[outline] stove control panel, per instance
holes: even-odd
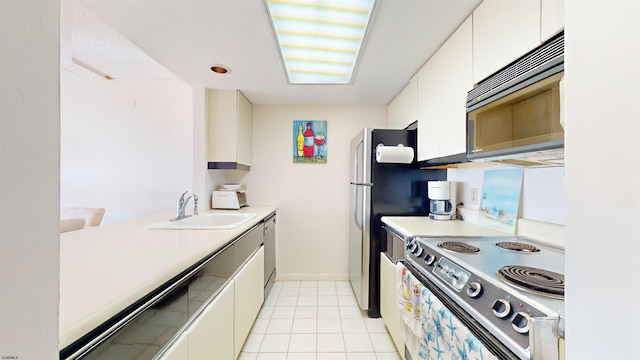
[[[527,334],[529,331],[529,322],[530,316],[528,313],[524,312],[518,312],[515,316],[511,322],[512,327],[518,332],[522,334]]]
[[[459,292],[463,289],[470,277],[470,273],[448,259],[443,257],[441,257],[436,264],[433,269],[433,273],[441,279],[458,292]]]
[[[407,251],[419,257],[422,253],[423,249],[415,239],[410,239],[407,243],[406,247]]]
[[[426,254],[424,258],[425,264],[428,266],[432,266],[435,262],[436,258],[437,259],[435,255],[431,254]]]
[[[474,281],[472,282],[471,282],[467,288],[467,295],[472,298],[476,298],[482,295],[482,289],[483,291],[482,285],[480,282]]]
[[[499,318],[503,319],[507,317],[511,314],[511,306],[510,302],[504,299],[498,299],[492,304],[491,308],[495,316]]]

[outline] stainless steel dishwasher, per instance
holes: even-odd
[[[265,256],[264,261],[264,292],[265,300],[270,290],[276,277],[276,214],[273,213],[264,220],[264,252]]]

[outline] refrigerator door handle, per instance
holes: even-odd
[[[353,154],[354,158],[354,162],[353,174],[352,179],[355,181],[351,183],[354,184],[359,184],[358,172],[359,164],[359,154],[361,150],[360,150],[363,146],[364,139],[360,138]]]
[[[360,150],[363,146],[363,141],[365,140],[361,138],[359,141],[354,153],[354,166],[352,179],[354,179],[355,180],[350,182],[351,185],[364,186],[373,186],[373,183],[362,182],[358,182],[358,177],[359,159],[358,155],[359,155]],[[365,155],[364,153],[363,156]]]
[[[363,230],[363,226],[362,221],[359,221],[358,216],[358,194],[359,190],[357,186],[361,185],[363,183],[358,182],[359,178],[358,179],[359,159],[359,155],[362,150],[364,142],[364,138],[360,138],[357,145],[353,155],[354,157],[354,162],[353,175],[352,179],[356,182],[351,182],[351,184],[356,186],[354,190],[353,203],[353,215],[354,221],[359,230]]]
[[[351,182],[351,185],[356,186],[355,190],[354,188],[353,207],[353,215],[354,221],[359,230],[363,230],[362,223],[358,221],[357,211],[358,209],[358,187],[362,187],[371,186],[374,184],[368,183],[355,183]]]
[[[353,206],[353,215],[354,221],[359,230],[363,230],[362,224],[359,220],[357,215],[358,203],[358,193],[359,189],[357,187],[354,189]]]

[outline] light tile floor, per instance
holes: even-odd
[[[366,360],[373,359],[396,360],[401,359],[381,318],[370,319],[359,308],[349,282],[345,281],[288,281],[275,283],[262,308],[240,355],[239,360],[308,360]]]

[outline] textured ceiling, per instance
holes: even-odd
[[[398,94],[416,72],[482,0],[378,0],[374,8],[371,25],[352,84],[344,85],[288,85],[263,0],[63,0],[61,7],[61,64],[63,77],[100,77],[71,62],[73,57],[116,79],[157,79],[178,78],[195,87],[227,89],[240,89],[253,104],[341,104],[386,105]],[[217,75],[208,70],[214,64],[222,64],[231,68],[231,74]]]
[[[60,36],[61,46],[61,76],[68,78],[83,78],[92,79],[101,77],[71,61],[75,59],[115,79],[173,79],[177,77],[146,54],[107,24],[74,0],[63,0],[61,4],[61,32]]]

